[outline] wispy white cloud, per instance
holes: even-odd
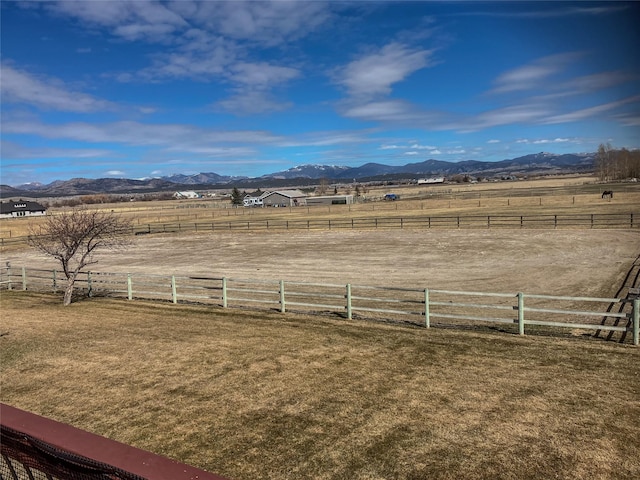
[[[1,67],[2,79],[0,84],[3,102],[28,104],[41,109],[85,113],[112,109],[116,106],[109,102],[69,88],[60,80],[41,77],[16,68],[4,62]]]
[[[544,144],[548,144],[571,143],[578,143],[582,140],[574,138],[563,138],[557,137],[559,138],[545,139],[530,139],[524,138],[516,140],[515,143],[520,144],[531,144],[535,145]]]
[[[533,10],[520,11],[510,11],[504,8],[482,11],[473,11],[459,12],[452,15],[459,16],[477,16],[494,17],[530,19],[536,19],[566,17],[581,16],[599,16],[618,12],[626,10],[628,7],[624,5],[614,5],[603,6],[573,6],[558,8],[555,5],[554,8],[541,8]],[[543,5],[542,1],[539,5]]]
[[[615,109],[624,105],[640,102],[640,95],[629,97],[620,100],[598,105],[591,107],[582,109],[567,113],[549,116],[540,123],[549,124],[553,124],[573,122],[581,121],[592,117]]]
[[[412,48],[406,45],[398,43],[391,43],[376,52],[367,54],[345,66],[339,73],[335,75],[337,83],[345,87],[350,95],[357,97],[365,96],[386,95],[390,93],[393,85],[402,81],[416,71],[429,65],[429,58],[433,51],[416,48]]]
[[[120,170],[110,170],[104,173],[107,175],[110,176],[124,176],[125,174],[125,172]]]
[[[239,116],[252,115],[256,115],[275,112],[285,110],[292,106],[292,102],[279,102],[271,95],[265,92],[248,90],[250,91],[242,91],[226,99],[220,101],[213,105],[214,108],[221,108],[221,109]]]
[[[617,71],[602,72],[574,78],[562,84],[563,94],[570,93],[574,94],[581,93],[587,93],[596,91],[626,83],[626,82],[638,79],[638,75],[619,70]]]
[[[14,159],[59,158],[70,158],[85,159],[105,156],[113,153],[103,149],[69,148],[39,147],[35,147],[5,140],[2,140],[1,145],[2,156],[3,160]]]
[[[495,86],[490,93],[503,93],[519,91],[530,90],[538,87],[551,76],[560,72],[567,67],[567,64],[574,61],[583,55],[582,53],[573,52],[548,56],[539,59],[526,65],[508,71],[500,75],[494,82]]]
[[[110,29],[111,33],[116,36],[130,41],[143,39],[150,41],[169,41],[172,34],[188,26],[188,22],[181,16],[160,2],[144,0],[122,0],[117,2],[111,1],[62,1],[45,3],[45,7],[55,14],[72,18],[87,26],[92,27],[98,26]]]
[[[406,125],[410,124],[423,127],[429,125],[435,125],[442,120],[442,115],[435,112],[430,112],[421,110],[416,106],[408,102],[401,100],[390,99],[385,100],[366,102],[346,102],[341,107],[341,113],[347,117],[368,121]]]
[[[226,37],[239,40],[247,40],[269,46],[277,45],[306,36],[331,18],[334,6],[329,2],[301,2],[287,1],[265,2],[208,2],[191,2],[190,6],[181,5],[183,1],[175,1],[170,6],[182,12],[191,22],[200,23],[206,28]]]
[[[226,77],[237,85],[234,89],[235,94],[230,98],[217,102],[216,106],[236,115],[250,115],[275,112],[290,108],[292,102],[277,101],[270,92],[274,88],[283,84],[299,76],[300,72],[294,68],[271,65],[266,63],[250,63],[242,62],[231,66]]]
[[[640,126],[640,113],[621,113],[623,114],[614,115],[614,118],[619,121],[623,125],[629,127]]]
[[[31,119],[19,119],[3,118],[2,128],[4,133],[20,135],[35,135],[45,138],[65,139],[89,143],[102,143],[123,144],[137,146],[153,146],[170,147],[174,149],[182,149],[187,152],[200,148],[238,143],[243,144],[273,144],[284,139],[280,137],[264,131],[250,130],[213,130],[190,125],[172,124],[148,124],[130,121],[123,121],[103,124],[79,122],[60,124],[47,124]]]

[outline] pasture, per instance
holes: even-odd
[[[422,329],[265,311],[159,304],[98,298],[62,306],[60,297],[43,294],[1,291],[2,401],[235,479],[518,478],[630,479],[640,477],[640,349],[588,337],[524,337],[489,329]],[[231,231],[141,235],[128,251],[102,253],[90,270],[187,275],[191,274],[387,286],[605,297],[613,295],[640,252],[640,229],[417,229],[399,230]],[[638,213],[640,190],[635,186],[611,199],[601,199],[595,185],[516,182],[500,189],[484,184],[427,197],[418,190],[399,191],[402,200],[305,209],[221,209],[200,201],[110,205],[137,223],[172,221],[171,215],[186,215],[189,221],[211,218],[348,218],[358,216],[446,214]],[[56,268],[55,262],[21,245],[3,249],[1,260],[17,267]],[[27,224],[0,222],[4,232]]]
[[[640,203],[640,183],[619,184],[614,187],[596,184],[591,177],[561,177],[516,182],[442,185],[429,186],[421,185],[386,186],[372,187],[354,205],[341,205],[287,208],[232,208],[230,201],[211,198],[188,200],[156,201],[142,201],[108,204],[94,204],[87,207],[117,212],[130,220],[134,226],[159,225],[167,223],[272,221],[314,219],[318,220],[399,216],[410,217],[429,215],[526,215],[549,214],[626,214],[637,211],[637,207]],[[27,236],[31,227],[40,224],[43,218],[0,219],[0,237],[3,241]],[[399,193],[401,200],[393,202],[380,201],[389,191]],[[601,192],[612,187],[616,193],[613,199],[602,199]],[[55,215],[61,208],[52,208],[48,212]],[[339,193],[347,193],[342,188]]]

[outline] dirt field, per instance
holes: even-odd
[[[640,252],[640,232],[621,230],[414,230],[239,233],[210,233],[139,237],[133,247],[121,252],[104,252],[98,256],[99,263],[90,268],[95,271],[131,272],[185,275],[194,273],[237,278],[259,278],[364,285],[383,285],[490,292],[518,292],[581,296],[586,295],[605,296],[614,294],[623,276]],[[31,250],[3,253],[2,262],[9,261],[15,266],[57,268],[56,262]]]

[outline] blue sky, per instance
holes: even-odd
[[[640,148],[640,38],[638,2],[330,2],[150,1],[140,0],[11,2],[1,1],[1,183],[12,185],[77,177],[98,178],[111,177],[142,178],[182,173],[215,172],[222,175],[258,176],[304,164],[359,165],[369,162],[400,165],[432,159],[497,161],[536,152],[571,153],[595,151],[600,143],[611,142],[614,147]]]

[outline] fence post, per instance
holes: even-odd
[[[10,262],[7,262],[7,270],[8,286],[8,290],[12,290],[12,282],[11,278],[12,272]]]
[[[524,322],[524,295],[521,291],[518,294],[518,325],[519,335],[524,335],[525,333]]]
[[[632,311],[633,319],[633,345],[638,346],[640,343],[640,299],[636,298],[633,302],[633,313]]]
[[[424,292],[425,314],[425,326],[426,328],[430,328],[430,317],[429,296],[429,289],[425,288]]]
[[[171,278],[172,301],[175,305],[177,302],[177,297],[176,284],[175,275],[172,275]]]
[[[227,278],[223,276],[222,281],[222,306],[223,308],[227,308]]]
[[[92,282],[91,273],[89,270],[87,273],[87,279],[88,293],[88,297],[92,298]]]
[[[57,293],[57,271],[55,268],[53,271],[53,293]]]
[[[132,300],[132,277],[131,273],[128,273],[127,276],[127,292],[128,300]]]
[[[280,280],[280,289],[279,291],[280,297],[281,313],[285,313],[286,309],[285,302],[285,297],[284,280]]]
[[[23,265],[22,270],[22,288],[25,292],[27,289],[27,282],[26,273],[26,269]]]
[[[347,284],[346,287],[346,295],[347,303],[346,307],[347,311],[347,317],[350,321],[352,318],[352,305],[351,288],[351,284]]]

